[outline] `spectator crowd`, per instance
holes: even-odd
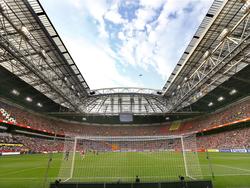
[[[0,102],[0,119],[1,121],[19,126],[23,126],[41,131],[46,130],[49,132],[55,132],[59,134],[75,136],[78,135],[82,136],[86,135],[91,136],[146,136],[169,135],[176,135],[205,129],[245,119],[250,118],[250,99],[241,102],[207,115],[193,119],[187,120],[181,122],[179,128],[175,130],[170,129],[172,123],[166,123],[162,125],[134,126],[111,126],[91,125],[59,120],[60,119],[51,118],[2,102]],[[19,134],[14,135],[5,133],[0,133],[0,150],[39,152],[63,151],[63,140],[58,140],[54,143],[53,139],[34,137],[36,136],[27,136]],[[250,128],[238,129],[200,137],[198,137],[198,147],[202,148],[206,142],[206,148],[233,148],[242,147],[249,148]],[[94,142],[89,142],[85,141],[86,147],[95,149],[106,148],[112,149],[112,145],[125,149],[128,147],[134,149],[142,148],[150,150],[154,148],[160,148],[164,149],[174,146],[161,142],[148,142],[143,145],[138,144],[130,145],[128,142],[118,143],[95,144]],[[4,145],[4,143],[13,144],[22,144],[23,146],[12,145],[14,146]]]
[[[197,140],[197,147],[200,148],[220,149],[250,149],[250,127],[245,127],[247,128],[234,129],[234,130],[219,132],[221,133],[212,134],[198,137]]]
[[[34,129],[42,131],[46,130],[49,132],[56,132],[57,134],[78,135],[88,135],[111,136],[135,136],[158,135],[164,135],[185,133],[204,129],[228,123],[247,118],[250,118],[250,99],[248,100],[234,105],[217,112],[204,116],[189,120],[186,120],[181,123],[178,129],[170,131],[171,123],[166,123],[161,125],[155,126],[139,126],[111,126],[91,125],[78,123],[68,122],[57,120],[40,115],[0,102],[0,119],[7,114],[10,119],[10,116],[17,125],[24,125]]]

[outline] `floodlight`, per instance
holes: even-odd
[[[233,94],[237,93],[237,90],[235,89],[232,90],[228,93],[231,95],[235,95]]]
[[[22,34],[27,38],[25,39],[29,39],[31,36],[31,34],[28,29],[24,26],[22,26],[21,29]]]
[[[37,105],[39,107],[43,107],[42,103],[38,102]]]
[[[210,51],[207,50],[204,54],[202,58],[204,60],[206,60],[210,55]]]
[[[227,38],[228,33],[229,35],[229,30],[230,29],[227,28],[223,29],[223,30],[219,36],[220,41],[222,41],[226,36]]]
[[[75,89],[74,85],[71,85],[71,89],[74,90],[75,90]]]
[[[187,81],[189,79],[186,77],[185,76],[184,81]]]
[[[217,99],[219,102],[224,100],[224,98],[225,97],[221,96]]]
[[[40,52],[43,58],[46,59],[47,58],[47,54],[45,50],[43,48]]]
[[[250,0],[242,0],[243,3],[245,3],[242,7],[242,9],[241,9],[245,14],[249,12],[250,10]]]
[[[33,101],[31,97],[26,97],[26,101],[31,102]]]
[[[67,81],[69,79],[66,77],[64,77],[64,81]]]
[[[5,5],[4,1],[0,1],[0,12],[4,12],[6,9],[6,3]]]
[[[19,91],[18,91],[15,89],[14,88],[11,92],[12,94],[17,96],[20,95]]]
[[[201,90],[198,94],[199,97],[202,97],[203,93]]]
[[[175,92],[172,92],[172,96],[176,95],[175,94]]]
[[[207,105],[210,107],[213,106],[213,102],[211,102]]]
[[[179,85],[178,84],[177,89],[180,89],[182,87]]]

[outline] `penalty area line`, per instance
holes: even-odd
[[[215,164],[215,166],[217,166],[226,168],[230,169],[243,171],[248,172],[250,172],[250,169],[246,169],[235,167],[224,165]]]

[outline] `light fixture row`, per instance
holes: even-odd
[[[20,94],[20,92],[18,90],[14,89],[10,92],[14,95],[17,96],[21,95]],[[33,99],[29,96],[28,96],[24,99],[28,102],[33,102]],[[37,102],[36,106],[37,105],[39,107],[43,107],[43,104],[41,102]]]
[[[232,89],[229,93],[231,95],[233,95],[237,93],[237,90],[236,89]],[[224,100],[226,98],[222,96],[221,96],[217,98],[217,101],[220,102]],[[214,103],[213,102],[209,102],[208,105],[210,107],[214,105]]]

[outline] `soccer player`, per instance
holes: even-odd
[[[65,155],[64,160],[67,160],[68,162],[69,155],[69,151],[66,151]]]
[[[85,157],[85,151],[83,149],[80,153],[83,160]]]
[[[135,181],[137,183],[141,182],[140,181],[140,179],[137,174]]]
[[[58,187],[61,181],[61,179],[57,180],[55,180],[55,188],[59,188]]]

